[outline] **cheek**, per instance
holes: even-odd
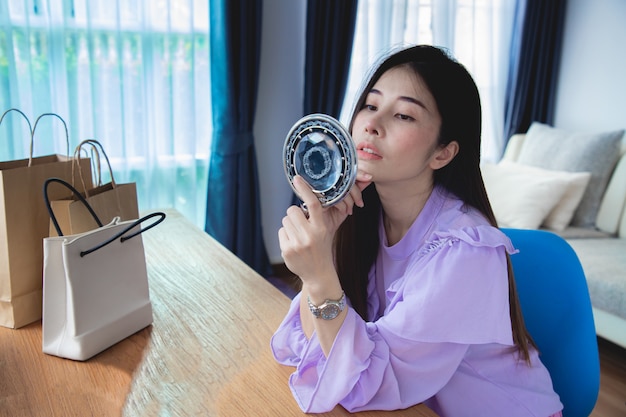
[[[362,115],[362,110],[355,115],[352,126],[352,132],[359,132],[363,130],[364,117]]]
[[[406,134],[398,135],[396,136],[394,142],[394,152],[399,158],[416,160],[416,158],[423,159],[426,151],[426,147],[424,141],[420,139],[420,136],[412,132],[404,133]]]
[[[421,171],[425,165],[427,165],[433,154],[433,148],[431,142],[422,136],[413,134],[397,138],[393,152],[394,156],[393,160],[395,165],[404,170],[413,172],[414,171]]]

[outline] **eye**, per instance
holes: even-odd
[[[395,116],[401,120],[407,121],[411,121],[416,120],[412,117],[404,114],[398,114]]]
[[[364,104],[363,109],[371,111],[376,111],[377,109],[378,108],[374,105],[370,104],[365,103],[367,104]]]

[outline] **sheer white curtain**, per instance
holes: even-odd
[[[0,112],[12,107],[21,109],[31,120],[41,113],[55,112],[68,123],[71,149],[83,139],[94,138],[102,143],[109,156],[117,182],[136,182],[140,209],[175,207],[198,225],[204,227],[207,175],[211,133],[210,81],[208,25],[208,2],[203,0],[1,0],[0,5]],[[13,117],[0,127],[0,160],[27,158],[28,142],[17,126],[22,121]],[[51,118],[36,129],[35,155],[66,152],[64,130]]]
[[[353,105],[367,71],[375,61],[391,49],[412,44],[428,44],[445,47],[470,71],[478,86],[481,96],[483,111],[482,158],[488,161],[498,161],[502,152],[504,143],[503,135],[504,104],[509,58],[508,54],[515,6],[514,0],[360,0],[358,12],[349,81],[341,118],[345,124],[349,119]]]

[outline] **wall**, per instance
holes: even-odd
[[[563,48],[556,102],[556,109],[554,125],[564,129],[593,132],[622,129],[626,127],[626,0],[570,0],[567,8]]]
[[[570,0],[567,9],[562,57],[556,101],[555,126],[560,128],[593,132],[626,128],[626,0]],[[291,190],[285,178],[282,163],[282,148],[286,134],[302,114],[302,97],[306,0],[265,0],[263,30],[260,83],[255,130],[256,145],[260,176],[262,218],[266,247],[272,263],[282,263],[277,235],[283,215],[291,200]]]
[[[284,215],[291,202],[292,192],[285,176],[282,161],[282,149],[287,133],[296,121],[302,117],[304,73],[304,49],[306,0],[264,0],[259,88],[254,131],[260,181],[262,222],[264,238],[270,261],[274,264],[282,263],[278,241],[277,233]]]

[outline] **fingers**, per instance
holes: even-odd
[[[352,215],[354,206],[364,207],[364,202],[362,196],[362,191],[372,183],[372,175],[358,170],[355,183],[342,201],[333,206],[334,209],[345,215]],[[307,208],[308,213],[304,213],[304,218],[308,218],[314,223],[318,222],[324,210],[317,196],[312,190],[309,184],[300,176],[294,176],[293,183],[299,197],[303,201]]]
[[[355,184],[356,184],[361,192],[363,190],[372,183],[372,175],[364,172],[362,171],[358,171]]]
[[[345,200],[349,207],[349,214],[352,214],[352,209],[353,205],[360,207],[364,207],[364,202],[362,196],[362,192],[367,186],[371,184],[372,175],[359,171],[357,174],[355,185],[351,188],[349,193]]]
[[[308,213],[310,219],[315,212],[317,216],[321,212],[322,208],[321,204],[316,194],[312,190],[310,186],[301,176],[298,175],[293,178],[293,184],[299,196],[303,202],[306,206]]]
[[[297,236],[302,233],[306,227],[307,217],[306,215],[300,207],[293,205],[288,208],[285,216],[282,221],[283,228],[285,229],[288,236]]]
[[[355,205],[361,208],[364,207],[364,204],[361,191],[356,183],[351,189],[346,199],[350,199],[351,206]]]
[[[282,227],[278,230],[279,245],[282,253],[283,259],[285,259],[302,245],[302,239],[306,236],[306,232],[303,227],[302,222],[306,221],[301,210],[296,206],[291,206],[287,211],[287,215],[282,220]]]
[[[281,227],[278,232],[279,244],[279,245],[282,251],[286,248],[290,241],[290,239],[285,227]]]

